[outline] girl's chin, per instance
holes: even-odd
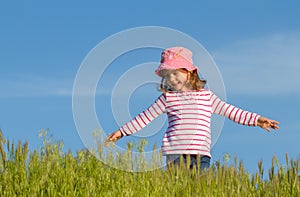
[[[173,86],[172,89],[174,91],[180,91],[184,88],[180,85],[176,85],[178,86]]]

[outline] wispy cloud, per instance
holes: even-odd
[[[3,76],[0,80],[0,93],[1,91],[0,97],[4,98],[7,97],[22,97],[43,96],[68,96],[72,94],[72,85],[73,85],[71,80],[55,77],[43,76],[35,74],[24,74],[18,73],[8,76]]]
[[[73,92],[75,77],[73,80],[71,77],[67,78],[54,76],[47,76],[39,75],[35,73],[30,74],[26,73],[18,73],[8,76],[3,76],[0,79],[0,98],[30,97],[43,96],[72,96]],[[122,85],[113,92],[113,86],[105,84],[105,85],[100,84],[94,89],[91,84],[83,83],[79,83],[79,85],[74,93],[77,96],[93,96],[91,95],[109,96],[113,95],[119,97],[123,97],[121,96],[131,90],[125,88],[123,89],[120,87],[126,87],[126,84]]]
[[[263,95],[270,94],[274,95],[281,94],[300,94],[300,79],[299,75],[300,71],[300,33],[294,34],[275,34],[267,36],[245,40],[240,40],[227,46],[218,49],[212,53],[215,60],[223,76],[225,84],[227,90],[235,94],[259,94]]]

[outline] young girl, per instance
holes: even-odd
[[[224,116],[237,123],[248,126],[258,126],[270,132],[270,128],[277,130],[279,122],[258,115],[254,113],[248,112],[226,103],[218,98],[213,92],[204,88],[206,81],[199,78],[197,67],[193,65],[192,56],[192,52],[186,48],[180,47],[172,47],[163,51],[160,64],[155,73],[162,78],[160,88],[163,92],[151,106],[124,125],[118,130],[108,136],[106,141],[116,141],[122,137],[130,135],[140,130],[162,113],[166,113],[168,117],[168,127],[164,135],[162,143],[162,153],[166,156],[167,164],[179,164],[181,155],[184,162],[190,157],[190,168],[197,167],[197,160],[200,161],[201,169],[208,168],[210,164],[210,160],[211,156],[210,152],[211,138],[210,126],[211,122],[211,115],[214,113]]]

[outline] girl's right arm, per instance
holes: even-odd
[[[107,137],[107,142],[112,141],[116,141],[121,138],[121,137],[130,135],[137,132],[143,128],[153,120],[161,114],[165,112],[165,106],[166,108],[165,99],[165,95],[161,93],[161,96],[157,98],[155,102],[147,109],[138,115],[130,121],[122,126],[120,129],[111,134]]]

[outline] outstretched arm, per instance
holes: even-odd
[[[130,121],[122,126],[120,129],[112,133],[107,137],[106,142],[105,144],[108,145],[110,141],[111,142],[115,142],[124,136],[127,136],[137,132],[143,128],[153,120],[161,114],[164,113],[166,105],[165,104],[165,95],[161,93],[161,96],[147,109],[138,115]]]
[[[266,129],[269,133],[272,129],[276,130],[279,129],[278,122],[274,120],[269,119],[265,117],[260,116],[257,114],[246,111],[243,110],[226,103],[218,98],[215,94],[212,94],[211,98],[212,104],[212,112],[227,117],[232,120],[240,124],[251,126],[259,126],[264,129]]]
[[[264,129],[268,131],[269,133],[271,130],[271,128],[275,130],[279,129],[279,125],[278,127],[279,122],[260,116],[257,121],[257,126],[259,126]]]
[[[227,103],[218,98],[215,94],[211,93],[211,98],[210,98],[212,105],[211,103],[212,109],[212,113],[218,114],[222,116],[226,117],[235,122],[242,125],[251,126],[257,126],[257,120],[259,117],[259,115],[258,114],[247,111],[244,110]]]

